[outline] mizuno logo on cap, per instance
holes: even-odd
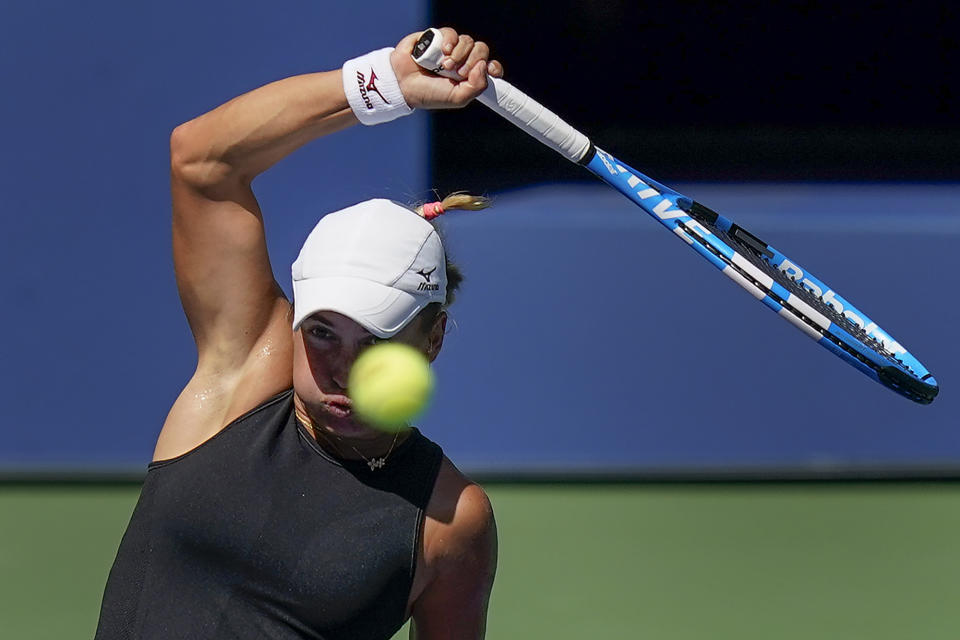
[[[417,272],[416,273],[424,278],[424,282],[420,283],[416,291],[439,291],[439,284],[435,283],[431,283],[431,276],[436,271],[436,267],[427,271],[426,269],[422,269]]]

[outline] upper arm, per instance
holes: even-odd
[[[497,565],[497,531],[490,500],[480,486],[470,483],[459,492],[452,518],[448,523],[438,523],[439,532],[426,542],[425,554],[429,557],[432,578],[413,605],[410,638],[418,640],[463,640],[484,638],[487,610]]]
[[[250,178],[233,173],[220,161],[203,159],[204,140],[196,140],[189,123],[177,128],[171,138],[171,187],[173,207],[172,236],[175,274],[182,305],[196,342],[201,365],[205,359],[216,359],[215,369],[238,369],[268,328],[285,296],[274,278],[268,255],[261,211],[250,185]]]
[[[171,138],[171,187],[173,207],[172,234],[174,267],[180,299],[197,346],[198,356],[197,370],[169,412],[158,441],[154,459],[170,458],[193,448],[235,418],[292,383],[292,338],[290,305],[273,276],[267,252],[262,216],[248,179],[233,172],[219,162],[203,159],[204,140],[198,140],[188,123],[177,128]]]

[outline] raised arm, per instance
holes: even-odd
[[[268,85],[237,98],[175,129],[171,139],[171,178],[173,202],[173,240],[174,264],[182,303],[196,341],[201,364],[213,355],[222,360],[216,364],[230,368],[240,364],[267,326],[282,295],[273,278],[267,255],[261,212],[251,188],[251,180],[288,154],[313,139],[356,123],[340,85],[340,71],[292,77]]]
[[[175,129],[171,139],[171,179],[173,203],[173,246],[175,271],[183,306],[197,343],[201,367],[214,357],[218,368],[234,369],[242,363],[282,305],[277,302],[284,297],[274,280],[267,255],[262,216],[250,185],[253,179],[288,154],[313,139],[356,123],[342,90],[339,70],[288,78],[263,87],[239,97]]]
[[[341,70],[292,77],[260,87],[176,128],[171,137],[171,183],[173,206],[173,253],[178,291],[198,349],[197,370],[169,413],[155,450],[154,459],[169,458],[193,448],[238,416],[291,384],[292,338],[288,301],[275,281],[267,252],[262,214],[251,187],[254,178],[305,143],[358,122],[344,92]],[[502,74],[499,63],[487,63],[488,48],[449,29],[443,29],[446,48],[467,77],[459,82],[426,74],[409,57],[419,33],[404,38],[389,58],[404,99],[411,108],[438,108],[464,106],[486,86],[486,73]]]
[[[255,177],[310,140],[356,123],[340,84],[339,70],[289,78],[258,88],[176,128],[171,137],[171,185],[173,208],[173,259],[179,295],[197,346],[198,360],[196,372],[170,411],[155,450],[154,459],[169,458],[189,450],[212,435],[233,418],[290,384],[291,335],[287,317],[290,306],[273,276],[267,252],[262,215],[250,184]],[[254,405],[238,406],[237,392],[240,388]],[[250,358],[258,348],[265,357]]]

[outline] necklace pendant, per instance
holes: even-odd
[[[371,471],[379,469],[384,467],[386,462],[385,456],[380,458],[374,458],[367,461],[367,463]]]

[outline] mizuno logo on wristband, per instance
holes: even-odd
[[[375,84],[377,77],[375,72],[371,66],[370,77],[368,82],[363,73],[359,71],[356,72],[360,95],[365,105],[368,110],[373,110],[374,106],[369,95],[370,92],[375,92],[386,105],[391,103],[384,97]]]

